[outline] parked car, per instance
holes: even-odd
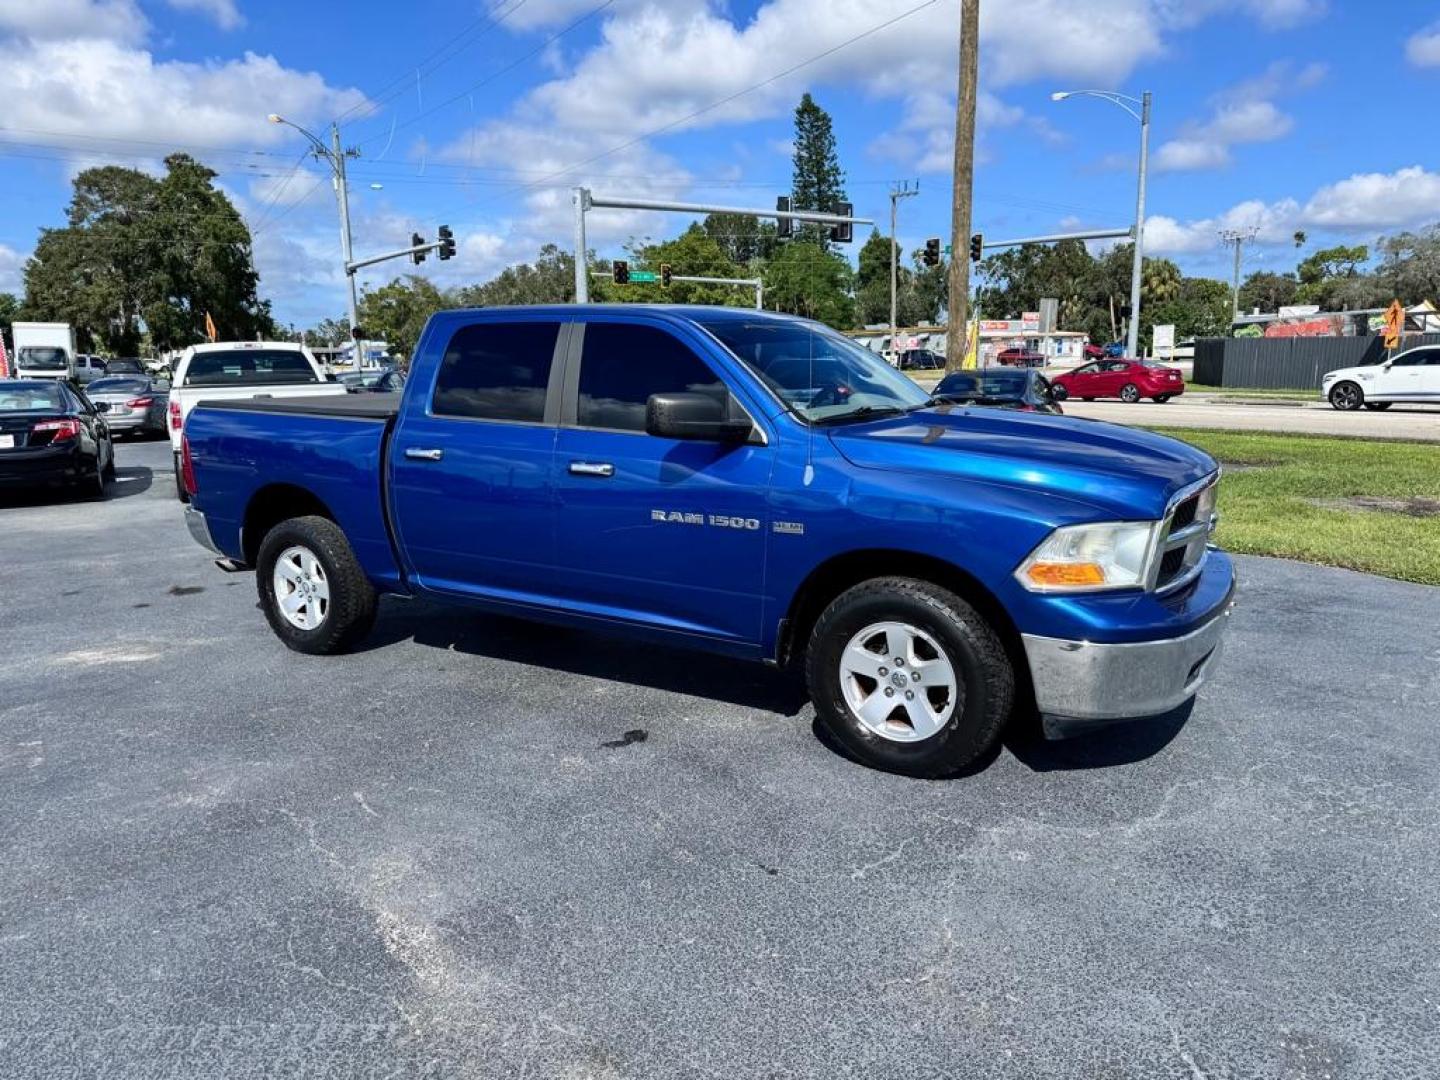
[[[105,371],[107,376],[130,375],[138,375],[143,376],[148,374],[143,362],[137,358],[116,358],[107,362]]]
[[[1185,384],[1181,372],[1177,369],[1149,361],[1120,358],[1108,358],[1088,363],[1071,371],[1057,375],[1051,380],[1056,396],[1061,400],[1077,397],[1089,402],[1098,398],[1118,398],[1128,404],[1147,397],[1160,404],[1184,392]]]
[[[90,383],[86,389],[87,396],[97,405],[106,405],[106,420],[114,437],[129,434],[150,434],[164,436],[167,432],[167,413],[169,384],[146,376],[108,376]]]
[[[1023,367],[1045,367],[1046,359],[1044,355],[1036,351],[1022,348],[1008,348],[999,352],[995,360],[1000,366]]]
[[[897,367],[901,370],[936,370],[943,369],[945,365],[945,359],[929,349],[909,349],[903,351],[899,356]]]
[[[345,389],[347,393],[398,393],[402,391],[405,383],[405,375],[397,369],[387,369],[340,375],[337,380]]]
[[[231,571],[255,569],[261,609],[281,642],[300,653],[331,654],[354,648],[375,623],[378,594],[395,592],[778,664],[803,663],[819,720],[854,757],[875,766],[924,777],[955,773],[996,743],[1021,686],[1055,736],[1106,721],[1164,713],[1190,699],[1214,667],[1235,580],[1229,558],[1210,547],[1218,468],[1200,449],[1149,432],[1064,417],[945,406],[883,360],[821,324],[773,313],[708,307],[574,305],[439,311],[426,323],[404,393],[299,401],[203,401],[188,419],[181,447],[189,532]]]
[[[958,403],[1017,409],[1023,411],[1063,414],[1063,410],[1055,398],[1048,380],[1037,370],[984,369],[954,372],[944,377],[933,391],[935,397]]]
[[[113,442],[103,411],[63,380],[0,381],[0,487],[68,485],[102,498],[115,470]]]
[[[1351,367],[1329,372],[1322,377],[1322,394],[1336,410],[1349,411],[1361,408],[1384,411],[1397,402],[1426,403],[1440,404],[1440,347],[1422,346],[1407,350],[1378,365]]]
[[[258,396],[273,399],[344,395],[344,388],[328,382],[308,348],[293,342],[241,342],[206,343],[186,348],[177,361],[167,403],[167,426],[171,437],[177,495],[183,503],[187,498],[181,479],[180,464],[181,438],[186,417],[199,401],[250,399]]]

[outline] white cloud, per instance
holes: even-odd
[[[1377,173],[1358,174],[1319,189],[1305,205],[1306,221],[1314,225],[1340,229],[1370,229],[1398,227],[1440,217],[1440,174],[1430,172],[1420,166],[1411,166],[1389,174]]]
[[[1273,102],[1273,98],[1310,89],[1323,79],[1327,70],[1324,64],[1312,63],[1297,69],[1287,61],[1272,63],[1262,74],[1236,84],[1215,95],[1213,111],[1206,121],[1183,124],[1179,135],[1159,146],[1152,164],[1157,171],[1191,171],[1217,169],[1231,164],[1233,146],[1278,140],[1293,131],[1294,120]]]
[[[1290,197],[1269,203],[1258,200],[1245,201],[1216,216],[1182,222],[1163,214],[1147,218],[1145,233],[1146,250],[1156,254],[1187,254],[1214,248],[1223,229],[1253,230],[1259,244],[1288,245],[1297,229],[1316,230],[1363,235],[1416,226],[1440,220],[1440,175],[1416,165],[1388,173],[1359,174],[1319,188],[1303,203]]]
[[[169,6],[177,10],[198,12],[209,16],[217,25],[226,30],[232,30],[244,25],[245,20],[238,10],[234,0],[166,0]]]
[[[1409,63],[1417,67],[1431,67],[1440,66],[1440,23],[1434,23],[1414,33],[1407,41],[1405,47],[1406,57]]]
[[[360,92],[330,87],[319,74],[284,68],[275,58],[246,52],[242,59],[202,64],[156,60],[148,51],[94,39],[19,43],[7,50],[4,69],[7,93],[6,124],[15,128],[46,131],[49,138],[95,152],[95,138],[129,139],[199,145],[278,145],[295,141],[294,132],[266,122],[266,114],[276,110],[301,122],[331,115],[364,101]]]
[[[82,37],[134,41],[142,40],[148,29],[147,22],[134,0],[0,0],[0,32],[34,40],[47,40]]]
[[[19,294],[23,292],[22,277],[23,268],[27,257],[4,244],[0,244],[0,292]]]

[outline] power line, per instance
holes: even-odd
[[[614,4],[617,0],[604,1],[546,39],[527,53],[430,109],[424,111],[392,128],[391,134],[400,128],[408,127],[464,98],[503,75],[507,74],[547,48],[556,41]],[[362,145],[379,140],[378,134],[358,143]]]

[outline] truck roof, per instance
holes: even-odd
[[[225,342],[199,343],[189,347],[198,353],[211,351],[245,349],[292,349],[300,352],[303,348],[301,343],[286,341],[239,341]]]
[[[722,307],[706,305],[608,303],[572,304],[559,304],[447,309],[439,314],[454,315],[466,315],[502,313],[520,316],[547,314],[559,316],[572,316],[578,313],[594,312],[615,313],[640,313],[699,321],[748,320],[762,319],[783,322],[803,321],[800,316],[740,307]]]

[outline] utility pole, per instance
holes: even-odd
[[[1143,272],[1144,228],[1148,149],[1152,94],[1148,90],[1143,92],[1140,121],[1141,135],[1133,256],[1130,306],[1131,312],[1127,335],[1127,355],[1133,358],[1139,358],[1139,339],[1141,292]]]
[[[966,349],[969,283],[969,263],[966,257],[971,229],[973,184],[973,151],[977,93],[979,0],[961,0],[958,89],[953,174],[951,257],[948,271],[947,336],[946,371],[960,370]]]
[[[1240,314],[1239,293],[1244,244],[1253,241],[1258,232],[1258,226],[1253,226],[1247,229],[1225,229],[1218,234],[1223,245],[1233,246],[1232,309],[1232,323],[1238,319]]]
[[[903,198],[918,195],[919,181],[915,180],[913,189],[909,181],[905,181],[898,185],[893,185],[890,194],[891,209],[890,222],[891,257],[890,262],[890,322],[892,355],[898,348],[895,338],[898,332],[897,314],[898,254],[896,234],[898,201]]]

